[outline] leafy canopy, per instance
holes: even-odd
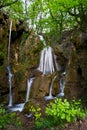
[[[39,32],[39,33],[43,31],[43,32],[47,32],[60,33],[60,35],[62,31],[66,29],[71,29],[75,27],[78,27],[80,30],[85,31],[86,31],[87,25],[86,26],[87,16],[87,0],[52,0],[17,0],[7,0],[3,1],[4,0],[0,1],[0,5],[4,8],[0,8],[2,9],[8,12],[9,12],[11,17],[14,18],[26,21],[28,20],[29,26],[32,27]]]

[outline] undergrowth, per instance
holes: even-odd
[[[8,129],[10,125],[14,127],[15,129],[22,128],[22,124],[19,118],[19,116],[18,118],[15,112],[11,113],[8,113],[3,106],[4,105],[0,105],[0,129],[4,129],[4,128]]]
[[[65,98],[63,102],[62,99],[56,99],[54,102],[50,102],[48,106],[46,107],[45,114],[46,114],[45,117],[42,117],[41,109],[39,106],[33,107],[32,105],[30,111],[34,114],[36,127],[35,130],[40,130],[45,128],[49,128],[49,130],[53,127],[56,126],[58,126],[58,128],[62,128],[60,127],[64,126],[64,124],[68,122],[68,123],[77,121],[78,120],[82,119],[87,116],[87,109],[82,107],[81,102],[81,100],[76,101],[74,100],[73,100],[70,102],[66,99]]]

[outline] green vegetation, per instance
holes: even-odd
[[[49,116],[53,117],[54,121],[55,119],[55,123],[58,122],[59,122],[59,124],[66,122],[70,122],[75,121],[78,119],[80,119],[84,117],[85,116],[85,112],[81,107],[81,103],[82,102],[73,100],[69,103],[65,98],[63,102],[62,99],[58,99],[54,101],[56,102],[54,103],[50,103],[50,105],[46,108],[46,112],[48,115]]]
[[[87,19],[87,0],[36,0],[25,0],[24,4],[22,0],[1,0],[0,3],[0,11],[5,13],[4,14],[7,14],[13,19],[19,20],[29,26],[30,30],[30,32],[33,28],[38,34],[44,32],[50,36],[54,36],[59,37],[61,36],[63,31],[75,29],[76,30],[77,29],[80,31],[87,33],[87,23],[86,25]],[[37,108],[31,107],[30,111],[34,113],[35,119],[36,129],[41,129],[47,127],[51,128],[51,127],[56,125],[60,127],[61,126],[65,123],[67,122],[71,122],[84,118],[87,114],[87,110],[82,108],[81,103],[81,101],[73,101],[69,102],[65,99],[63,102],[61,99],[60,99],[55,100],[53,104],[52,101],[46,108],[46,116],[42,118],[41,108],[38,106],[35,107]],[[26,61],[29,67],[33,66],[33,64],[37,64],[37,60],[36,57],[38,57],[38,52],[43,48],[42,43],[38,43],[38,45],[34,45],[35,42],[32,37],[30,40],[32,48],[33,49],[29,50],[30,46],[27,46],[27,48],[25,48],[25,42],[27,38],[30,34],[26,32],[26,33],[23,34],[23,37],[20,48],[20,52],[19,56],[20,62],[26,63]],[[20,122],[15,113],[7,113],[1,104],[0,109],[0,128],[6,128],[11,124],[16,127],[20,126]],[[1,62],[0,69],[2,69],[1,67],[3,66],[4,58],[6,54],[2,51],[3,47],[1,45],[0,47],[0,58]],[[17,74],[17,78],[18,76],[17,82],[22,80],[24,71],[20,69],[18,73]],[[80,47],[82,51],[82,46],[83,46],[86,50],[87,46],[85,42],[84,47],[82,43]],[[4,27],[4,23],[2,21],[1,26],[3,25]],[[87,99],[87,95],[83,98]],[[49,42],[49,36],[48,38],[47,36],[48,40]],[[6,17],[5,15],[3,16]],[[76,42],[76,37],[75,40]],[[27,56],[28,58],[25,57]]]
[[[19,117],[17,117],[16,113],[7,113],[3,106],[4,105],[0,105],[0,129],[7,128],[11,125],[15,128],[19,128],[20,127],[21,128],[22,127],[22,123],[20,121]]]
[[[61,34],[62,31],[66,29],[70,30],[71,29],[75,27],[76,27],[83,31],[86,31],[87,27],[86,23],[87,19],[87,1],[85,0],[73,0],[75,1],[69,0],[54,0],[54,3],[53,0],[30,0],[25,0],[25,2],[22,2],[22,0],[5,0],[0,2],[0,9],[8,13],[9,11],[9,15],[13,18],[14,18],[25,21],[27,24],[27,20],[29,20],[29,25],[33,27],[35,24],[36,26],[35,30],[36,29],[38,33],[44,31],[48,33],[53,33]]]
[[[38,104],[35,109],[35,107],[31,106],[30,111],[34,113],[35,119],[35,120],[39,120],[41,117],[41,109]]]
[[[45,114],[46,113],[45,117],[42,117],[41,114],[41,108],[39,106],[35,108],[33,107],[31,107],[30,111],[34,113],[35,119],[36,128],[39,129],[41,129],[47,127],[51,128],[52,127],[56,126],[60,127],[64,126],[64,123],[69,122],[67,123],[72,122],[76,122],[74,121],[82,119],[87,116],[87,109],[83,108],[81,104],[81,103],[80,99],[79,101],[72,100],[71,102],[66,101],[68,100],[66,99],[65,98],[63,102],[62,99],[56,99],[55,101],[50,103],[46,108]]]

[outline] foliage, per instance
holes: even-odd
[[[54,103],[50,103],[50,105],[46,108],[46,112],[48,116],[53,118],[56,124],[58,121],[59,124],[63,123],[62,124],[65,122],[69,122],[76,121],[78,119],[80,119],[84,117],[85,116],[85,112],[82,108],[81,110],[81,101],[78,101],[72,100],[70,103],[65,99],[63,102],[62,99],[56,99]]]
[[[24,2],[21,0],[4,0],[6,1],[1,1],[0,3],[2,6],[6,5],[10,5],[8,6],[3,8],[3,11],[9,12],[9,13],[12,18],[21,19],[19,20],[27,21],[28,19],[28,24],[30,27],[35,29],[38,33],[45,32],[49,33],[50,32],[54,34],[54,33],[61,34],[62,31],[66,29],[68,29],[68,30],[73,28],[76,27],[82,30],[82,31],[86,31],[87,25],[86,26],[87,16],[87,2],[86,0],[80,1],[82,0],[73,0],[75,1],[69,0],[54,0],[54,3],[53,0],[30,0],[25,0],[25,2]],[[7,4],[9,3],[14,3],[12,4]]]
[[[32,24],[34,24],[35,23],[38,29],[42,28],[43,32],[46,28],[46,31],[51,31],[56,30],[61,33],[62,30],[66,29],[70,29],[74,27],[75,26],[79,26],[81,30],[82,29],[84,30],[86,26],[86,22],[87,10],[87,4],[86,0],[80,1],[82,0],[73,0],[75,1],[69,0],[54,0],[54,2],[51,0],[36,0],[35,2],[34,0],[29,8],[29,15],[32,20]],[[84,21],[85,19],[85,23]]]
[[[77,120],[78,119],[83,119],[87,114],[87,109],[83,109],[81,105],[81,101],[80,100],[78,101],[73,100],[70,102],[66,101],[68,100],[66,99],[65,98],[63,102],[62,99],[56,99],[55,101],[50,103],[46,108],[46,115],[43,119],[41,116],[41,109],[42,108],[38,107],[37,108],[31,107],[31,111],[34,112],[35,120],[36,127],[37,129],[41,129],[47,127],[52,128],[50,127],[56,126],[60,127],[64,125],[64,123],[68,122],[72,122]]]
[[[41,111],[40,113],[41,109],[38,104],[35,109],[35,107],[31,106],[30,111],[33,112],[35,119],[36,120],[40,119],[41,117]]]
[[[21,127],[22,125],[19,118],[17,116],[16,118],[16,113],[7,113],[3,106],[4,105],[0,105],[0,129],[7,128],[10,126],[8,125],[12,125],[17,128],[17,127]]]
[[[1,12],[2,11],[6,13],[9,14],[10,17],[14,19],[17,19],[24,20],[25,16],[23,12],[23,2],[20,0],[7,0],[3,1],[1,0],[0,3],[1,7],[0,5]]]
[[[32,107],[28,110],[30,110],[30,112],[32,112],[35,118],[35,121],[36,129],[40,129],[44,126],[42,126],[43,118],[41,116],[41,109],[39,105],[35,106],[37,107],[31,106]]]

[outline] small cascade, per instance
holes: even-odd
[[[25,102],[28,102],[30,93],[30,89],[33,82],[34,78],[30,78],[32,79],[28,79],[27,82],[27,91],[26,98]]]
[[[11,73],[10,60],[10,50],[11,36],[12,25],[12,21],[11,19],[10,25],[9,38],[8,51],[8,67],[7,65],[8,76],[9,90],[9,105],[7,106],[11,107],[12,105],[12,78],[13,74]]]
[[[46,46],[46,43],[42,35],[39,35],[40,40],[42,41],[44,46]]]
[[[9,112],[19,111],[22,112],[24,107],[25,103],[21,103],[19,104],[13,105],[13,106],[9,108]]]
[[[60,80],[60,93],[56,95],[58,96],[55,97],[63,97],[64,95],[65,82],[65,73],[66,72],[62,73],[62,78]]]
[[[22,112],[24,107],[25,103],[28,102],[29,99],[30,89],[34,79],[36,79],[34,77],[27,80],[27,91],[26,98],[24,103],[16,104],[9,108],[9,112],[18,111]]]
[[[50,87],[49,96],[45,96],[45,100],[50,100],[56,98],[52,96],[52,91],[53,83],[55,80],[57,76],[55,76],[52,81]]]
[[[12,25],[12,21],[11,19],[10,25],[9,38],[8,51],[8,66],[10,62],[10,51],[11,39],[11,35]]]
[[[8,65],[7,68],[8,73],[8,77],[9,89],[9,105],[7,106],[11,107],[12,105],[12,80],[13,74],[12,76],[10,65]]]
[[[55,68],[58,72],[61,68],[60,66],[57,62],[57,57],[54,53],[53,55],[53,51],[51,47],[46,45],[46,43],[42,35],[39,35],[41,42],[42,40],[45,47],[41,52],[40,59],[39,67],[37,69],[42,72],[42,73],[46,75],[46,74],[51,73],[52,74],[55,70]]]
[[[44,73],[42,74],[46,74],[51,73],[51,74],[55,71],[54,66],[52,53],[52,49],[49,45],[48,47],[45,47],[41,52],[40,63],[38,69],[40,71]]]

